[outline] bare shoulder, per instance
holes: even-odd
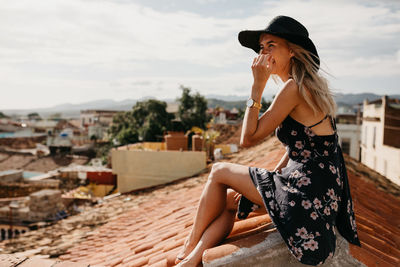
[[[284,84],[273,100],[273,101],[268,110],[263,114],[262,118],[263,118],[262,122],[273,125],[279,125],[287,116],[290,113],[302,102],[300,96],[297,84],[293,79],[290,79],[284,83]]]
[[[301,96],[299,92],[299,88],[297,84],[293,79],[289,79],[289,80],[285,82],[280,91],[278,92],[277,97],[285,99],[287,101],[291,101],[292,103],[296,102],[300,102]]]

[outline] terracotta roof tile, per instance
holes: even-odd
[[[400,198],[392,193],[394,189],[385,183],[383,187],[381,180],[370,176],[378,175],[373,171],[365,172],[366,168],[360,164],[360,168],[364,171],[362,175],[351,158],[345,157],[351,171],[348,171],[349,181],[354,204],[354,208],[359,235],[362,246],[361,248],[350,244],[350,251],[353,256],[368,266],[400,266]]]
[[[148,263],[149,265],[156,264],[162,261],[165,261],[165,265],[167,263],[166,256],[164,253],[160,253],[152,255],[152,257],[150,258]]]
[[[176,183],[139,193],[127,194],[115,203],[122,203],[122,199],[128,196],[133,204],[129,209],[88,233],[84,240],[70,248],[65,254],[59,257],[60,260],[111,266],[170,266],[174,264],[175,258],[192,226],[195,213],[202,190],[208,174],[205,174]],[[362,171],[357,170],[357,164],[346,157],[346,162],[349,161],[349,179],[360,237],[363,248],[350,246],[350,251],[355,257],[369,266],[377,264],[384,266],[399,266],[400,230],[400,194],[396,195],[397,190],[390,184],[381,185],[382,177],[375,178],[372,170],[370,174],[368,169],[363,167]],[[233,252],[240,248],[262,241],[274,230],[272,222],[267,214],[251,213],[247,220],[237,220],[231,233],[223,244],[208,250],[202,259],[207,261]],[[265,142],[257,146],[236,154],[232,154],[227,161],[269,169],[273,169],[285,151],[276,138],[271,138]],[[100,205],[106,206],[110,204],[104,203]]]
[[[150,263],[149,261],[149,266],[154,267],[167,267],[169,266],[168,263],[167,259],[164,259],[155,263]]]
[[[149,259],[148,257],[140,257],[136,259],[128,264],[128,266],[132,267],[136,267],[143,266],[147,264]]]
[[[89,265],[84,263],[68,262],[59,262],[54,265],[51,266],[54,267],[86,267]]]
[[[45,267],[50,267],[54,265],[55,261],[51,260],[44,259],[33,257],[34,258],[30,258],[24,261],[20,264],[17,266],[22,267],[32,267],[36,266]]]
[[[165,252],[169,251],[175,248],[181,247],[184,243],[184,239],[182,237],[181,239],[175,240],[166,245],[163,249],[164,253]]]

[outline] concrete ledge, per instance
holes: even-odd
[[[298,261],[292,255],[276,229],[269,230],[226,244],[205,251],[203,255],[203,267],[229,266],[234,267],[262,266],[279,267],[283,266],[298,267],[306,266]],[[337,233],[337,239],[335,255],[332,259],[328,259],[322,266],[331,266],[335,267],[350,266],[365,266],[349,254],[349,247],[348,242]]]

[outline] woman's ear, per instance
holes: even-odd
[[[294,53],[293,50],[290,50],[290,57],[294,57]]]

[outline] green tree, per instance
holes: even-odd
[[[264,97],[262,97],[261,104],[262,104],[262,108],[260,110],[261,113],[264,113],[269,107],[272,103],[273,102],[269,101],[267,102]]]
[[[123,145],[131,143],[135,143],[138,142],[138,134],[137,130],[134,125],[134,120],[132,116],[132,111],[126,112],[119,112],[113,116],[112,124],[108,130],[110,136],[110,140],[116,140],[119,144]]]
[[[137,103],[133,110],[133,116],[137,121],[139,128],[139,134],[140,138],[144,141],[160,141],[164,132],[171,129],[171,121],[174,117],[174,115],[169,113],[166,111],[167,103],[162,101],[154,100],[151,99],[145,102],[141,102]]]
[[[52,113],[54,114],[50,114],[48,117],[49,120],[53,120],[58,121],[62,119],[62,113]]]
[[[238,117],[242,120],[243,120],[245,113],[245,109],[242,108],[238,108]]]
[[[191,94],[191,89],[182,85],[179,87],[182,91],[181,97],[177,99],[179,103],[179,108],[178,110],[179,118],[181,121],[185,131],[189,130],[195,126],[205,129],[206,128],[206,124],[210,121],[211,117],[206,113],[207,109],[207,101],[204,96],[200,95],[197,91],[195,94]]]
[[[0,112],[0,118],[10,118],[2,112]]]
[[[40,115],[36,112],[32,112],[34,113],[30,113],[27,115],[29,120],[41,120],[41,119]]]
[[[175,117],[166,111],[167,104],[165,102],[152,99],[141,102],[137,102],[131,111],[117,113],[113,118],[113,123],[109,130],[111,140],[116,140],[121,145],[139,142],[140,141],[159,141],[162,137],[163,133],[171,128],[171,120]]]

